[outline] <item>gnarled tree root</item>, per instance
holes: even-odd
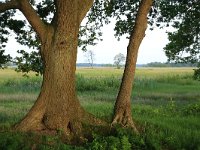
[[[62,140],[67,143],[73,144],[74,142],[75,144],[79,143],[79,144],[84,142],[88,140],[84,137],[84,133],[82,132],[83,124],[89,126],[104,126],[109,127],[109,124],[106,122],[85,111],[83,108],[80,108],[79,111],[79,117],[74,119],[70,120],[64,125],[62,125],[58,128],[52,127],[47,124],[46,123],[44,117],[45,119],[45,113],[40,113],[39,116],[37,112],[37,118],[34,114],[28,115],[20,122],[15,125],[13,129],[18,131],[27,132],[34,132],[38,134],[54,136],[52,135],[60,135]]]
[[[111,126],[113,126],[117,124],[118,124],[125,128],[129,128],[133,129],[133,130],[136,134],[140,134],[139,133],[138,129],[137,129],[135,124],[132,118],[132,116],[125,111],[124,113],[118,113],[115,115],[111,124]]]

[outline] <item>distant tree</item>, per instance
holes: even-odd
[[[117,54],[114,58],[114,65],[118,68],[116,69],[120,69],[122,64],[125,60],[125,56],[121,53]]]
[[[103,64],[100,66],[105,67],[114,67],[114,65],[112,64]]]
[[[148,67],[169,67],[171,66],[167,63],[156,62],[152,62],[145,65]]]
[[[91,68],[93,68],[95,57],[95,53],[91,50],[89,50],[85,52],[85,55],[84,55],[90,65]]]
[[[152,62],[147,64],[144,66],[149,67],[194,67],[198,64],[186,63],[172,63],[168,62],[164,63],[158,62]]]

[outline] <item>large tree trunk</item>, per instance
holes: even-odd
[[[131,95],[133,82],[135,73],[138,50],[141,43],[145,35],[145,33],[147,26],[147,16],[152,4],[152,0],[142,0],[140,4],[135,23],[133,30],[131,34],[129,44],[127,48],[127,55],[125,68],[120,88],[115,105],[114,112],[113,120],[112,124],[120,124],[123,126],[134,128],[135,132],[138,132],[136,127],[132,118],[131,107]]]
[[[76,63],[77,51],[78,37],[79,25],[87,11],[90,7],[93,1],[89,0],[85,1],[73,0],[57,0],[56,3],[56,9],[57,11],[55,16],[53,25],[46,27],[45,37],[42,43],[42,48],[41,53],[44,63],[44,71],[43,82],[40,94],[36,102],[29,112],[21,122],[16,125],[16,129],[23,131],[35,130],[48,132],[51,131],[55,132],[59,130],[69,137],[80,136],[83,122],[89,122],[101,124],[100,120],[96,119],[91,115],[85,112],[81,106],[77,98],[75,87],[75,79]],[[89,5],[86,7],[80,7],[83,5]]]

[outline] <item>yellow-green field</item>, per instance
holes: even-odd
[[[184,74],[192,75],[193,73],[193,68],[187,67],[175,68],[152,68],[149,67],[145,68],[140,68],[136,69],[136,76],[148,77],[152,78],[160,76],[177,75],[186,75]],[[83,75],[86,77],[99,77],[116,76],[121,76],[123,72],[123,69],[110,68],[108,67],[103,68],[99,67],[100,68],[77,68],[76,74],[77,73]],[[2,69],[4,70],[0,70],[0,81],[7,79],[19,78],[23,78],[22,75],[22,73],[18,73],[12,69]],[[35,76],[33,72],[28,74],[31,76]]]
[[[194,81],[192,77],[193,73],[193,68],[137,68],[136,73],[131,101],[132,101],[132,113],[138,127],[141,131],[141,135],[133,135],[127,130],[120,129],[113,133],[109,133],[105,136],[94,134],[93,140],[81,146],[77,147],[66,145],[54,139],[55,145],[46,145],[45,142],[48,142],[49,137],[43,137],[41,143],[34,139],[34,133],[33,135],[17,133],[12,133],[10,130],[11,125],[17,122],[26,114],[33,104],[40,90],[40,86],[42,81],[42,77],[36,77],[32,72],[28,78],[22,77],[22,73],[17,73],[12,69],[0,70],[0,149],[31,149],[34,144],[37,149],[86,149],[97,150],[122,149],[126,150],[133,149],[147,149],[177,149],[200,150],[200,81]],[[77,82],[76,87],[79,99],[84,108],[95,115],[108,121],[111,120],[114,102],[120,85],[121,78],[123,73],[123,69],[107,68],[77,68]]]
[[[186,75],[192,75],[193,73],[193,68],[153,68],[147,67],[149,68],[140,68],[136,69],[136,77],[147,78],[154,78],[166,76]],[[85,77],[100,77],[117,76],[121,76],[123,73],[123,69],[109,68],[97,68],[93,69],[89,68],[77,68],[77,73],[82,75]]]

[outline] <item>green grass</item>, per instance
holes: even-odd
[[[59,139],[59,137],[38,137],[38,135],[32,134],[14,133],[9,130],[12,125],[17,122],[26,114],[33,104],[39,93],[42,77],[34,77],[34,73],[31,73],[29,78],[22,77],[21,74],[17,73],[10,69],[0,70],[0,149],[29,149],[33,148],[38,149],[103,149],[148,149],[185,149],[200,150],[200,82],[194,81],[192,78],[193,68],[145,68],[143,69],[138,69],[137,68],[132,97],[132,111],[134,119],[141,132],[141,135],[135,135],[128,131],[119,128],[114,132],[104,136],[94,134],[93,139],[82,146],[76,147],[63,144]],[[79,100],[85,109],[98,117],[108,120],[111,120],[112,113],[115,100],[119,87],[123,71],[118,69],[108,68],[88,69],[90,68],[77,68],[77,82],[76,86]],[[50,140],[56,143],[50,146],[45,144]]]

